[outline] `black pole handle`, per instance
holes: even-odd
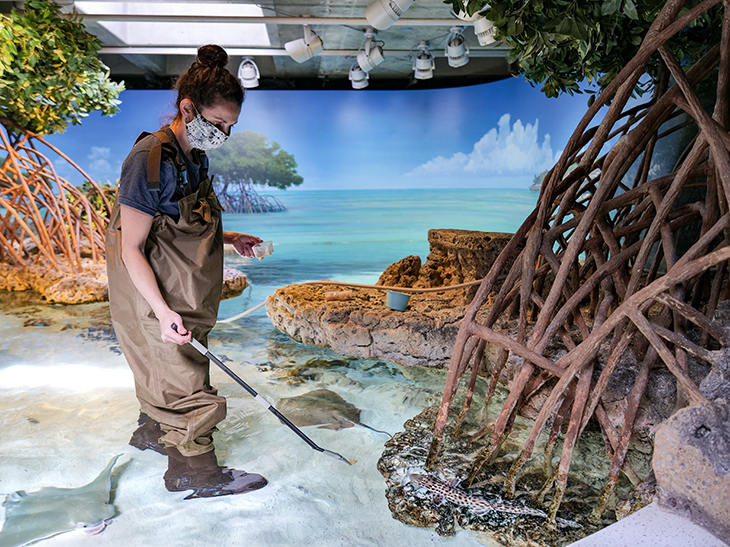
[[[320,447],[282,414],[253,388],[237,375],[215,356],[209,352],[207,348],[200,343],[195,338],[191,337],[190,344],[199,352],[213,362],[243,388],[260,404],[266,408],[273,414],[285,425],[295,433],[313,449],[341,460],[351,465],[350,461],[339,454]],[[177,333],[177,325],[173,323],[171,327]]]

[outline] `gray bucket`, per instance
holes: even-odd
[[[410,295],[395,291],[387,290],[386,297],[386,306],[390,309],[398,311],[405,311],[409,303]]]

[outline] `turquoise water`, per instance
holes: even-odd
[[[114,455],[122,454],[112,475],[111,501],[117,510],[104,532],[90,538],[73,531],[43,541],[49,547],[144,545],[150,547],[217,545],[223,547],[317,546],[420,547],[427,545],[458,547],[498,546],[495,540],[480,532],[463,531],[450,538],[439,537],[433,530],[408,526],[393,519],[385,496],[386,481],[376,468],[388,436],[358,426],[337,431],[310,426],[301,428],[318,444],[353,461],[352,467],[316,452],[280,424],[230,378],[212,366],[211,381],[227,399],[228,413],[214,438],[219,463],[265,475],[270,485],[248,495],[184,501],[185,493],[169,493],[163,486],[166,458],[150,451],[141,452],[127,445],[139,413],[131,374],[111,332],[107,303],[77,306],[49,305],[30,293],[1,293],[0,298],[0,500],[20,489],[30,493],[49,486],[71,488],[90,483]],[[252,233],[275,242],[275,254],[260,261],[227,255],[227,263],[246,272],[252,285],[240,296],[222,303],[220,318],[231,317],[262,301],[279,286],[322,278],[373,284],[389,264],[413,253],[426,258],[428,228],[457,228],[513,232],[534,207],[537,195],[526,191],[465,190],[445,191],[294,191],[280,196],[290,211],[282,213],[224,217],[225,229]],[[210,350],[270,402],[328,388],[361,410],[361,422],[392,434],[402,430],[403,423],[437,400],[445,382],[445,370],[404,367],[382,361],[344,358],[325,348],[298,344],[273,328],[263,308],[237,321],[216,325],[209,339]],[[5,525],[6,510],[0,507],[0,524]]]
[[[277,194],[289,210],[281,213],[246,215],[224,215],[224,229],[249,233],[274,242],[275,253],[262,261],[230,257],[227,264],[248,274],[251,287],[242,298],[222,303],[221,317],[240,313],[242,305],[261,301],[278,287],[303,281],[325,279],[362,283],[374,283],[387,266],[409,255],[419,255],[424,262],[428,254],[428,229],[447,228],[502,232],[514,232],[535,207],[539,193],[526,190],[464,189],[414,190],[294,191]]]

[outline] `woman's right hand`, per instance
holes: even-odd
[[[183,345],[189,342],[192,338],[192,333],[185,328],[181,316],[172,310],[160,314],[158,318],[160,322],[161,333],[161,337],[164,342],[171,343],[175,343],[179,345]]]

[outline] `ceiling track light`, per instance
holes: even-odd
[[[259,86],[260,71],[253,59],[247,57],[242,60],[239,66],[238,73],[238,78],[244,88],[255,88]]]
[[[469,59],[469,52],[463,33],[464,27],[458,26],[450,29],[451,34],[447,40],[445,51],[449,66],[456,68],[466,65]]]
[[[357,62],[362,71],[368,72],[384,61],[382,48],[378,45],[373,46],[374,39],[377,35],[371,27],[364,31],[366,39],[364,48],[357,53]]]
[[[409,7],[413,4],[415,0],[375,0],[370,3],[366,9],[366,18],[373,27],[382,30],[386,30],[396,22]]]
[[[415,79],[423,80],[432,78],[435,65],[434,59],[429,50],[429,42],[421,40],[417,47],[419,51],[414,60],[413,66]]]
[[[481,46],[487,46],[497,41],[494,36],[495,32],[495,28],[494,23],[485,17],[482,16],[474,21],[474,32]]]
[[[302,63],[320,54],[324,51],[322,39],[312,31],[310,25],[304,24],[304,38],[295,40],[285,43],[285,49],[295,62]]]
[[[353,89],[363,89],[369,85],[369,74],[362,69],[357,62],[351,66],[349,73],[349,79],[351,83]]]

